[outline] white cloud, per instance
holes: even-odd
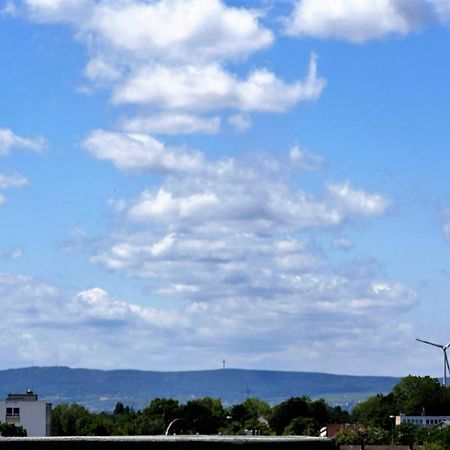
[[[290,150],[289,155],[292,165],[302,171],[306,171],[306,172],[319,170],[323,168],[324,164],[324,158],[320,155],[315,154],[308,151],[299,147],[298,145],[294,145]]]
[[[382,215],[388,210],[391,205],[391,201],[386,198],[382,195],[378,193],[370,194],[358,189],[352,189],[349,182],[338,184],[329,183],[327,186],[328,193],[341,209],[344,212],[351,214],[357,214],[363,216],[372,217]]]
[[[110,132],[102,130],[94,130],[82,143],[82,147],[93,155],[96,159],[111,161],[119,170],[136,172],[143,171],[173,171],[186,172],[198,170],[203,166],[203,158],[201,154],[197,152],[191,152],[180,149],[167,149],[163,143],[148,135],[142,134],[128,134],[116,132]]]
[[[273,41],[272,32],[263,26],[259,20],[261,13],[253,9],[229,6],[219,0],[172,0],[149,2],[137,0],[122,0],[97,2],[85,0],[79,5],[73,0],[26,0],[30,17],[35,20],[53,22],[67,22],[73,26],[76,38],[85,43],[89,51],[89,59],[84,73],[94,84],[111,90],[113,103],[149,104],[162,110],[181,110],[187,113],[225,109],[229,108],[241,111],[258,111],[279,112],[287,110],[299,102],[317,99],[326,85],[325,80],[317,75],[316,58],[312,57],[306,79],[286,83],[266,68],[256,68],[244,78],[240,77],[226,69],[228,60],[235,63],[256,51],[268,47]],[[147,129],[167,130],[168,115],[159,117],[159,123],[147,124]],[[190,132],[199,127],[201,132],[205,131],[206,122],[192,124],[192,119],[186,126]],[[208,123],[208,131],[217,129],[218,123]]]
[[[199,133],[214,134],[219,132],[220,128],[220,117],[204,117],[186,114],[174,114],[166,113],[156,115],[141,117],[136,117],[122,121],[122,127],[129,132],[140,133],[163,134],[188,134]]]
[[[331,243],[334,248],[347,251],[353,248],[353,242],[349,239],[345,237],[339,236],[341,237],[335,237],[331,242]]]
[[[217,197],[212,193],[202,193],[176,198],[169,192],[161,188],[154,198],[149,192],[142,193],[139,201],[132,206],[129,211],[129,216],[132,220],[139,221],[162,218],[164,220],[182,219],[197,216],[202,213],[205,209],[213,207],[218,203]]]
[[[13,174],[4,174],[0,173],[0,206],[6,202],[6,198],[1,191],[6,189],[15,188],[20,188],[25,186],[28,184],[28,180],[23,176],[17,173]]]
[[[293,35],[303,35],[321,38],[337,38],[357,43],[361,43],[371,39],[379,39],[392,34],[404,35],[420,29],[431,20],[432,12],[431,2],[427,0],[373,0],[369,2],[365,0],[314,0],[297,0],[292,16],[288,20],[286,26],[286,33]]]
[[[258,13],[249,9],[229,7],[219,0],[171,0],[151,2],[131,1],[103,2],[96,5],[88,22],[78,26],[91,33],[95,33],[95,37],[116,51],[132,54],[143,59],[154,58],[173,61],[207,61],[245,56],[255,51],[270,45],[273,40],[272,33],[258,23]]]
[[[22,250],[19,248],[12,248],[14,249],[4,250],[0,249],[0,258],[7,260],[15,260],[21,257],[22,255]]]
[[[243,131],[247,130],[251,127],[252,123],[251,119],[248,115],[239,113],[240,114],[236,114],[229,117],[228,122],[236,131]]]
[[[45,141],[43,138],[39,137],[31,139],[22,137],[16,134],[8,129],[0,129],[0,156],[4,155],[8,155],[12,149],[16,148],[20,148],[37,152],[42,150],[45,146]]]
[[[15,188],[17,188],[25,186],[28,184],[28,180],[26,178],[19,174],[15,174],[9,175],[0,173],[0,189]]]
[[[439,219],[442,231],[445,239],[450,243],[450,208],[444,208],[440,211],[439,215]]]
[[[113,95],[113,102],[118,103],[150,104],[165,109],[194,110],[199,111],[216,110],[231,108],[243,111],[257,111],[280,112],[287,110],[300,101],[314,100],[319,97],[326,84],[325,80],[317,75],[317,68],[316,57],[312,55],[307,76],[304,80],[288,84],[278,78],[271,72],[265,69],[258,69],[249,74],[246,80],[240,80],[224,70],[220,65],[216,64],[197,66],[192,65],[172,67],[157,65],[141,68],[129,78],[125,84],[118,86]]]

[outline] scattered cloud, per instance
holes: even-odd
[[[117,132],[111,132],[103,130],[94,130],[85,138],[81,145],[97,159],[110,161],[120,170],[133,172],[152,171],[158,171],[162,172],[173,171],[187,172],[198,170],[203,165],[203,156],[198,152],[191,151],[186,151],[182,149],[169,149],[163,143],[148,135],[142,134],[129,134]]]
[[[440,211],[439,216],[439,220],[443,234],[444,238],[450,243],[450,208],[444,208]]]
[[[290,160],[293,166],[299,170],[307,172],[321,170],[324,166],[325,161],[323,156],[312,153],[306,150],[301,148],[297,145],[294,145],[290,150],[289,154]]]
[[[361,190],[351,188],[349,181],[344,183],[338,184],[328,183],[327,188],[328,192],[331,197],[343,211],[349,214],[354,214],[369,217],[384,215],[391,205],[391,201],[380,194],[377,193],[369,194]]]
[[[361,43],[373,39],[380,39],[393,34],[404,35],[421,29],[433,20],[433,4],[428,0],[374,0],[370,2],[363,0],[335,0],[331,3],[327,0],[297,0],[292,15],[287,21],[285,30],[287,34],[299,36],[310,36],[318,38],[335,38],[357,43]]]
[[[0,206],[6,202],[6,198],[2,191],[7,189],[14,188],[20,188],[25,186],[28,184],[28,180],[23,176],[17,173],[11,174],[4,174],[0,173]]]
[[[199,133],[212,134],[218,133],[220,129],[221,121],[220,117],[204,117],[187,114],[182,114],[166,113],[156,115],[135,117],[123,120],[121,126],[127,131],[133,133],[166,134],[164,135],[181,134],[195,134]]]
[[[32,138],[32,139],[19,136],[9,129],[4,129],[0,129],[0,156],[4,156],[9,154],[12,149],[17,148],[29,150],[37,152],[42,150],[45,146],[46,142],[42,137]]]
[[[377,336],[377,343],[370,341],[367,345],[375,350],[391,339],[392,335],[388,330],[399,326],[397,321],[386,319],[411,308],[416,304],[416,295],[401,284],[328,274],[317,277],[309,272],[280,277],[267,271],[261,272],[261,259],[249,281],[227,271],[228,286],[234,278],[234,287],[223,292],[223,277],[218,278],[219,292],[210,297],[196,283],[167,284],[167,289],[159,293],[167,298],[182,297],[189,300],[181,308],[144,306],[112,296],[101,287],[93,287],[77,293],[64,292],[59,288],[31,277],[0,273],[0,295],[3,312],[9,318],[0,332],[0,356],[11,364],[22,365],[38,360],[42,365],[58,363],[76,366],[104,368],[129,367],[172,369],[191,360],[190,367],[211,367],[212,357],[219,352],[232,355],[234,362],[247,367],[265,367],[278,359],[282,368],[298,368],[296,360],[280,358],[280,354],[284,354],[296,348],[304,355],[306,347],[324,350],[308,354],[306,360],[309,366],[327,370],[323,363],[328,348],[333,348],[327,364],[335,364],[345,353],[368,354],[357,350],[361,343],[367,349],[365,336],[370,335]],[[306,243],[280,242],[278,248],[280,255],[311,250]],[[214,293],[212,278],[206,289]],[[245,346],[235,344],[246,341]],[[409,326],[403,324],[404,332]],[[147,355],[144,362],[142,354]]]
[[[341,237],[336,237],[332,239],[331,243],[333,247],[337,249],[346,251],[352,249],[354,245],[352,241],[349,239],[345,237],[339,236]]]
[[[28,184],[28,180],[26,178],[19,174],[8,174],[10,175],[0,173],[0,189],[15,188],[26,186]]]
[[[229,117],[228,120],[229,125],[237,131],[240,132],[247,130],[251,127],[252,123],[250,116],[246,114],[238,113],[240,114],[236,114]]]
[[[19,259],[22,255],[22,250],[19,248],[12,248],[14,249],[10,249],[6,250],[0,249],[0,258],[6,260],[14,260]]]
[[[16,5],[13,1],[9,0],[11,1],[6,1],[4,5],[0,7],[0,17],[5,16],[17,16],[18,14],[18,9]]]
[[[312,56],[306,79],[286,83],[267,68],[256,68],[243,77],[229,71],[229,62],[235,64],[257,51],[270,47],[274,40],[273,33],[260,22],[263,12],[251,8],[227,6],[222,0],[178,0],[147,2],[136,0],[126,0],[97,2],[89,0],[26,0],[28,15],[33,20],[44,22],[59,22],[71,24],[77,39],[87,46],[89,53],[85,74],[95,86],[105,87],[111,91],[113,104],[146,104],[160,110],[163,114],[131,123],[130,126],[143,126],[149,132],[174,134],[179,127],[184,132],[216,132],[219,126],[216,119],[187,118],[194,112],[219,110],[231,108],[240,111],[256,111],[279,112],[287,110],[299,102],[318,99],[325,86],[325,80],[317,74],[316,57]],[[185,115],[171,116],[166,114],[168,110],[180,110]]]

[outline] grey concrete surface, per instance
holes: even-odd
[[[105,449],[118,450],[129,448],[136,450],[146,449],[159,450],[227,450],[251,448],[253,450],[289,450],[293,449],[306,450],[335,450],[334,441],[324,438],[298,437],[300,436],[284,437],[240,436],[200,436],[142,436],[124,437],[120,436],[104,437],[58,437],[36,438],[0,438],[0,449],[28,449],[39,450],[50,449],[55,450],[59,449],[66,450],[101,450]]]

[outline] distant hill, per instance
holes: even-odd
[[[31,388],[41,399],[45,399],[55,404],[65,402],[75,402],[83,405],[92,410],[112,410],[118,401],[140,410],[155,397],[165,397],[174,398],[184,402],[190,399],[208,396],[222,399],[225,405],[237,403],[248,397],[257,397],[274,405],[292,396],[308,395],[312,398],[324,398],[331,404],[339,404],[347,408],[373,394],[389,392],[400,379],[391,377],[337,375],[320,373],[230,369],[177,372],[165,372],[130,370],[110,370],[74,369],[67,367],[30,367],[26,368],[4,370],[0,370],[0,398],[4,398],[10,392],[21,392]]]

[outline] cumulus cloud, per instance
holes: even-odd
[[[45,141],[42,137],[32,138],[25,138],[16,134],[9,129],[0,129],[0,156],[8,155],[13,148],[19,148],[33,151],[37,152],[42,150],[45,146]]]
[[[164,109],[174,109],[203,111],[230,108],[246,111],[257,111],[280,112],[285,111],[300,101],[315,100],[319,97],[326,84],[325,80],[317,75],[317,65],[316,58],[313,54],[310,61],[308,73],[305,80],[292,83],[286,83],[266,69],[258,69],[249,74],[247,79],[240,80],[226,71],[218,64],[213,64],[198,66],[191,65],[172,67],[157,65],[141,68],[128,78],[127,82],[117,87],[113,94],[113,102],[119,103],[152,104]]]
[[[340,207],[344,211],[350,214],[355,214],[369,217],[381,215],[387,211],[391,204],[390,200],[386,198],[382,195],[377,193],[369,194],[359,189],[353,189],[348,181],[344,183],[337,184],[329,183],[327,186],[328,193],[332,198]]]
[[[164,134],[168,135],[175,134],[192,134],[197,133],[214,134],[219,132],[221,122],[220,117],[204,117],[187,114],[172,114],[167,113],[161,114],[142,117],[142,116],[135,117],[123,120],[121,125],[126,131],[137,133]]]
[[[311,36],[319,38],[337,38],[357,43],[361,43],[373,39],[379,39],[393,34],[404,35],[420,29],[432,20],[434,15],[432,2],[428,0],[375,0],[368,2],[364,0],[335,0],[331,3],[327,0],[297,0],[292,16],[286,22],[286,32],[291,35],[306,36]]]
[[[271,45],[273,38],[272,32],[259,23],[260,12],[254,10],[226,6],[221,0],[210,0],[206,2],[200,0],[175,0],[150,2],[138,1],[112,1],[96,2],[88,0],[26,0],[31,16],[36,20],[49,21],[75,22],[83,40],[93,40],[97,46],[107,47],[111,51],[128,54],[141,59],[157,58],[172,61],[201,61],[240,57]]]
[[[149,170],[150,171],[162,171],[160,172],[173,171],[186,172],[198,170],[202,167],[203,161],[202,155],[198,152],[191,151],[191,152],[180,149],[168,149],[163,143],[148,135],[142,134],[129,134],[117,132],[111,132],[103,130],[95,130],[86,137],[82,143],[82,147],[93,155],[96,159],[111,161],[119,170],[136,172]]]
[[[306,79],[287,83],[265,68],[256,68],[242,79],[225,67],[229,61],[235,63],[255,52],[271,45],[274,39],[271,31],[262,25],[260,11],[243,7],[232,7],[219,0],[171,0],[151,2],[127,0],[94,2],[87,0],[78,3],[72,0],[26,0],[28,13],[32,20],[69,23],[73,28],[77,39],[85,43],[89,51],[89,60],[85,68],[85,74],[93,83],[111,89],[113,103],[149,104],[161,110],[183,110],[185,114],[189,112],[216,110],[229,108],[244,111],[284,111],[301,101],[318,99],[325,85],[325,80],[317,75],[316,60],[312,58]],[[219,124],[212,120],[208,123],[198,118],[162,115],[139,122],[150,132],[174,133],[180,127],[189,132],[215,132]]]

